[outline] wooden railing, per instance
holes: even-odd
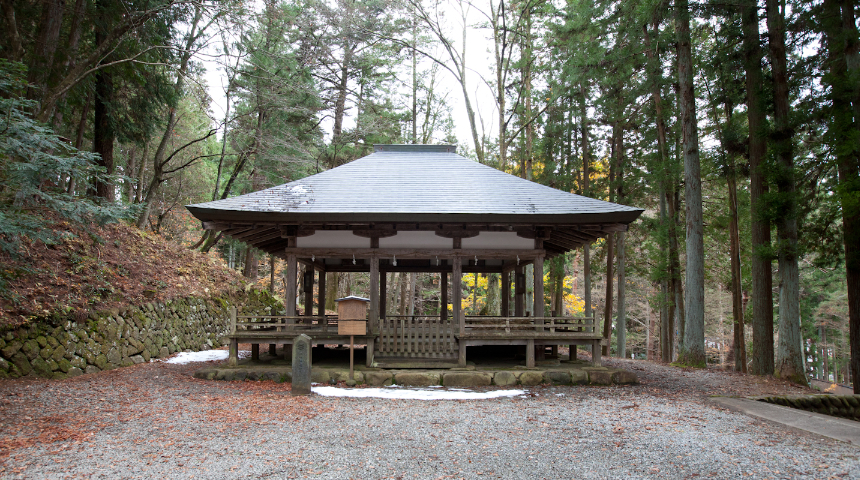
[[[417,315],[388,315],[379,321],[379,337],[376,343],[376,352],[381,355],[443,357],[454,355],[458,352],[457,342],[454,335],[457,325],[449,318],[443,319],[439,316]]]
[[[479,316],[466,316],[463,324],[462,333],[470,332],[481,333],[492,331],[510,333],[522,332],[527,331],[531,332],[535,331],[543,333],[569,333],[573,332],[580,333],[595,333],[593,317],[513,317]]]
[[[247,332],[276,332],[285,336],[293,336],[303,333],[307,334],[314,333],[324,333],[337,334],[337,315],[315,316],[293,316],[271,315],[238,315],[234,308],[231,312],[231,334]]]

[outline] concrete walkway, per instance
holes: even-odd
[[[744,398],[728,397],[712,397],[711,401],[723,407],[767,421],[787,426],[799,430],[854,444],[860,446],[860,422],[830,416]]]

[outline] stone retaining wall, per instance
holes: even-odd
[[[93,313],[84,322],[67,319],[36,319],[26,326],[0,333],[0,378],[15,378],[26,375],[35,375],[51,378],[63,378],[147,362],[154,358],[164,358],[176,352],[188,350],[197,351],[220,347],[229,325],[229,309],[235,305],[245,312],[257,314],[281,314],[281,304],[265,291],[250,290],[237,293],[229,297],[207,299],[192,297],[176,299],[163,303],[149,303],[119,311]]]
[[[760,401],[771,403],[807,411],[841,417],[856,420],[860,420],[860,395],[810,395],[804,396],[765,397],[757,399]]]
[[[603,367],[585,367],[562,369],[535,369],[529,370],[517,369],[498,371],[460,370],[367,370],[354,372],[355,383],[371,386],[381,386],[396,385],[425,387],[430,386],[463,387],[495,386],[576,385],[625,385],[638,383],[637,375],[627,370]],[[292,382],[292,373],[289,366],[264,366],[242,365],[238,367],[216,366],[205,367],[195,372],[194,376],[201,379],[234,381],[249,380],[271,380],[277,382]],[[311,374],[311,382],[324,384],[344,382],[348,379],[348,369],[314,367]]]

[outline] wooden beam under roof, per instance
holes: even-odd
[[[518,256],[524,259],[532,259],[545,254],[545,250],[537,249],[419,249],[395,248],[285,248],[283,252],[287,255],[294,255],[305,257],[317,256],[323,258],[345,258],[349,257],[362,258],[382,257],[421,258],[439,257],[444,258],[466,258],[477,257],[481,259],[506,259]]]

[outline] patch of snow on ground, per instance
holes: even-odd
[[[379,388],[341,388],[329,386],[316,386],[311,388],[312,392],[322,396],[364,398],[403,399],[422,400],[477,400],[504,397],[512,397],[525,394],[525,390],[502,390],[483,392],[475,392],[463,389],[449,390],[442,390],[426,388],[397,388],[393,389],[389,387]]]
[[[165,363],[174,364],[185,364],[195,362],[203,362],[219,360],[224,360],[228,358],[229,354],[229,350],[206,350],[208,351],[190,352],[181,352],[175,356],[165,361]],[[244,358],[251,355],[249,351],[239,351],[239,357]]]

